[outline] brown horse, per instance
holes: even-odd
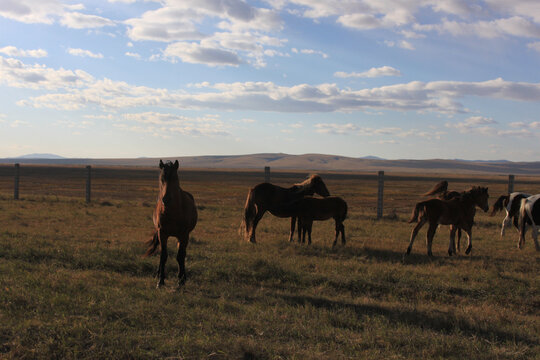
[[[155,230],[153,237],[147,242],[148,248],[144,256],[149,256],[155,253],[158,247],[161,247],[161,253],[159,265],[157,272],[159,278],[157,286],[158,288],[164,285],[165,273],[165,265],[168,257],[167,244],[167,240],[169,236],[173,236],[177,238],[177,259],[179,267],[178,276],[178,286],[181,287],[186,281],[185,261],[186,251],[190,233],[195,227],[197,222],[198,216],[193,196],[189,193],[181,189],[179,184],[178,171],[179,164],[177,159],[174,164],[169,161],[163,163],[160,159],[159,193],[157,203],[153,215],[153,219]]]
[[[465,253],[469,254],[472,248],[472,228],[474,223],[475,209],[476,205],[486,212],[489,210],[488,200],[489,196],[487,187],[474,187],[470,190],[462,193],[460,197],[450,200],[432,199],[417,203],[414,209],[409,223],[418,222],[412,231],[409,245],[407,249],[407,254],[410,254],[414,240],[420,229],[425,223],[429,222],[429,227],[427,233],[427,254],[432,257],[432,242],[437,228],[439,224],[446,225],[451,225],[450,242],[448,252],[450,256],[455,252],[454,240],[456,231],[461,228],[467,233],[468,239],[468,246]]]
[[[331,195],[321,177],[315,174],[310,176],[302,183],[296,184],[289,188],[285,188],[268,183],[262,183],[249,190],[245,204],[243,219],[240,229],[246,239],[253,243],[256,242],[255,234],[256,228],[260,220],[266,211],[268,211],[275,216],[279,217],[292,217],[289,215],[281,213],[284,205],[308,195],[318,194],[324,197]],[[292,241],[296,220],[296,216],[291,218],[291,228],[289,241]]]
[[[434,186],[431,190],[426,193],[422,194],[422,196],[429,196],[438,194],[438,198],[442,200],[451,200],[459,197],[463,194],[455,190],[449,191],[448,188],[448,181],[444,180],[434,185]],[[461,237],[462,233],[460,228],[458,228],[457,233],[457,250],[460,251]],[[453,251],[455,254],[456,250],[454,247]]]
[[[308,235],[308,244],[311,244],[312,225],[314,220],[321,221],[333,218],[335,222],[335,238],[332,246],[336,245],[340,232],[341,234],[342,245],[346,244],[344,227],[343,222],[346,218],[347,214],[347,204],[342,198],[335,196],[331,196],[323,198],[305,197],[291,203],[288,210],[292,215],[298,217],[299,221],[299,232],[302,231],[302,243],[305,243],[306,231]]]

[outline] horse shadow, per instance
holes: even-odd
[[[402,309],[392,309],[377,305],[365,304],[354,304],[341,301],[337,301],[324,298],[301,295],[284,295],[279,296],[290,305],[297,306],[309,305],[316,308],[328,310],[345,309],[352,310],[360,319],[368,315],[378,315],[383,316],[388,319],[390,323],[400,323],[407,326],[412,326],[437,332],[450,334],[458,331],[469,337],[479,337],[488,342],[492,342],[494,338],[501,342],[521,343],[527,346],[534,347],[540,345],[540,343],[535,339],[509,332],[478,326],[465,319],[461,319],[458,321],[444,313],[440,312],[429,313],[425,311]]]

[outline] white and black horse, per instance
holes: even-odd
[[[521,202],[519,214],[519,237],[518,248],[521,249],[524,243],[525,239],[525,234],[527,229],[527,225],[530,225],[532,229],[532,235],[535,245],[536,251],[540,251],[540,245],[538,241],[538,226],[540,226],[540,194],[521,199]]]
[[[506,212],[506,216],[502,222],[501,233],[501,237],[504,236],[506,227],[508,227],[512,222],[519,233],[519,212],[521,204],[522,199],[530,197],[531,195],[526,193],[520,192],[514,192],[508,195],[504,195],[500,196],[494,204],[490,216],[494,216],[498,212],[504,209]]]

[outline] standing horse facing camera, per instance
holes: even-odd
[[[284,205],[308,195],[318,194],[324,197],[331,195],[321,177],[315,174],[310,176],[304,181],[289,188],[285,188],[269,183],[262,183],[249,190],[244,209],[244,213],[240,231],[248,241],[255,243],[256,239],[255,234],[256,228],[263,215],[268,211],[275,216],[285,218],[291,216],[281,212]],[[296,221],[296,217],[291,217],[291,228],[289,241],[292,241]]]
[[[454,238],[457,230],[462,229],[467,233],[468,239],[468,246],[465,253],[469,254],[472,249],[472,228],[474,223],[475,207],[477,206],[486,212],[489,210],[488,200],[489,196],[487,187],[474,187],[470,190],[462,193],[460,197],[449,200],[432,199],[417,203],[414,209],[409,223],[418,222],[412,231],[409,245],[407,249],[407,254],[410,254],[414,240],[420,229],[424,224],[429,222],[429,227],[427,233],[427,250],[428,256],[432,256],[432,242],[436,231],[439,224],[446,225],[451,225],[450,241],[448,251],[450,257],[455,251]]]
[[[302,231],[302,243],[305,243],[306,231],[308,235],[308,244],[311,244],[311,237],[313,221],[315,220],[319,221],[326,220],[333,218],[335,222],[335,237],[332,247],[336,245],[340,232],[341,236],[342,245],[346,244],[345,233],[343,222],[346,218],[347,214],[347,204],[342,198],[335,196],[331,196],[324,198],[305,197],[296,201],[289,205],[289,211],[299,218],[299,232]]]
[[[190,233],[195,227],[197,222],[198,216],[193,196],[188,192],[182,190],[179,185],[178,170],[179,164],[177,159],[174,164],[169,161],[163,163],[160,159],[159,193],[157,203],[153,215],[153,219],[155,230],[153,237],[147,242],[148,248],[144,256],[149,256],[155,253],[159,246],[161,249],[160,260],[157,274],[159,278],[157,286],[158,288],[164,285],[165,273],[165,265],[168,257],[167,244],[167,239],[171,236],[177,237],[177,260],[179,268],[178,275],[178,286],[181,287],[186,282],[185,260],[187,247]]]

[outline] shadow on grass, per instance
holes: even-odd
[[[294,295],[280,295],[285,301],[292,305],[304,305],[308,304],[314,307],[330,310],[339,309],[349,309],[355,312],[360,318],[366,315],[380,315],[385,317],[392,323],[400,323],[425,329],[427,328],[436,332],[451,333],[453,332],[462,333],[467,336],[475,337],[479,337],[486,341],[509,342],[521,343],[533,347],[540,345],[538,341],[519,334],[491,328],[478,327],[464,319],[457,319],[443,313],[437,314],[431,314],[419,311],[393,309],[389,309],[382,306],[372,305],[360,305],[326,299],[317,297]]]

